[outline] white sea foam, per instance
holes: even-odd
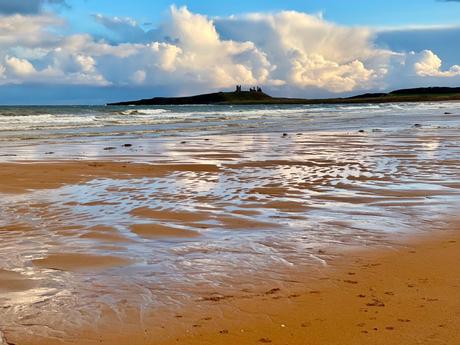
[[[456,101],[441,103],[405,103],[383,104],[299,105],[282,106],[278,105],[243,106],[201,105],[190,106],[136,107],[34,107],[0,107],[0,137],[13,137],[12,132],[26,132],[40,138],[40,131],[47,135],[69,134],[69,128],[76,136],[88,134],[95,135],[98,129],[106,135],[110,133],[154,132],[158,133],[164,131],[182,133],[198,129],[200,132],[217,131],[222,133],[249,130],[271,131],[308,130],[353,130],[361,127],[370,128],[403,128],[422,121],[418,116],[429,116],[436,121],[436,117],[447,112],[454,114],[449,117],[450,126],[460,121],[455,114],[460,115]],[[382,116],[391,116],[392,121],[385,120]],[[426,126],[437,124],[433,121]]]
[[[163,114],[168,112],[168,110],[164,109],[131,109],[129,110],[121,111],[120,114],[125,115],[156,115]]]

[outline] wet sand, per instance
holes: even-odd
[[[87,330],[65,342],[48,339],[26,339],[17,343],[26,345],[81,344],[145,345],[150,344],[166,345],[179,344],[201,345],[210,344],[310,344],[315,345],[332,344],[379,344],[383,345],[402,344],[455,344],[460,342],[458,323],[460,319],[460,237],[460,223],[456,222],[448,231],[419,238],[397,248],[355,252],[323,273],[320,279],[311,279],[308,284],[295,284],[299,274],[308,276],[309,272],[297,272],[291,283],[282,288],[275,287],[261,291],[244,290],[235,296],[215,293],[207,295],[203,292],[200,298],[176,312],[174,318],[160,317],[144,320],[141,328],[134,330],[127,325],[125,331]]]
[[[445,225],[458,208],[460,179],[457,130],[438,129],[366,134],[334,133],[281,136],[275,133],[214,138],[215,142],[191,137],[184,145],[175,138],[164,140],[132,140],[132,146],[140,151],[112,154],[103,147],[123,147],[121,142],[98,144],[84,143],[77,147],[60,142],[45,151],[78,152],[87,148],[100,150],[100,157],[65,160],[7,158],[0,165],[0,330],[10,342],[18,345],[65,344],[259,344],[451,344],[459,341],[455,326],[460,317],[460,276],[456,264],[460,255],[459,228]],[[242,152],[234,157],[219,156],[227,151]]]
[[[128,265],[131,261],[124,259],[111,256],[99,256],[88,254],[70,254],[50,253],[46,258],[34,260],[31,262],[36,266],[55,270],[72,271],[76,271],[88,269],[94,270],[103,269],[108,267],[112,267]]]
[[[100,178],[106,178],[127,179],[139,177],[159,177],[171,172],[183,171],[204,172],[214,172],[219,170],[215,165],[197,164],[175,164],[171,165],[165,164],[160,165],[140,164],[131,164],[128,162],[114,162],[94,161],[84,162],[66,161],[62,162],[56,161],[34,162],[15,163],[2,163],[0,173],[0,192],[5,193],[22,193],[33,190],[44,189],[54,189],[69,184],[77,184],[86,182]]]
[[[460,342],[460,333],[458,329],[460,318],[460,239],[459,234],[460,226],[458,222],[450,232],[436,235],[396,249],[378,250],[374,252],[357,252],[343,262],[336,263],[336,268],[307,287],[288,290],[274,288],[262,294],[202,302],[210,307],[196,316],[192,309],[184,313],[189,322],[186,334],[178,334],[176,338],[157,344],[257,344],[261,343],[282,344],[310,344],[314,345],[333,344],[380,344],[384,345],[399,344],[456,344]]]

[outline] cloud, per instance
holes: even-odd
[[[321,18],[303,13],[288,11],[272,14],[254,14],[238,17],[211,19],[205,16],[192,13],[185,7],[177,8],[173,6],[168,20],[154,30],[145,31],[134,21],[128,18],[110,18],[99,15],[95,16],[96,20],[118,37],[133,42],[151,42],[135,48],[137,51],[131,59],[140,62],[139,51],[144,56],[152,56],[148,67],[141,65],[143,73],[138,73],[138,67],[131,76],[132,81],[147,83],[160,83],[164,80],[184,85],[205,84],[208,88],[227,87],[237,83],[246,84],[262,84],[275,86],[292,85],[301,88],[309,87],[322,88],[335,92],[351,91],[358,86],[362,88],[373,85],[378,76],[386,71],[379,64],[391,56],[391,52],[379,51],[372,47],[372,31],[365,28],[353,28],[341,27],[325,21]]]
[[[108,17],[101,14],[97,14],[92,16],[96,21],[114,34],[117,41],[132,42],[143,42],[147,41],[147,36],[146,32],[142,29],[136,21],[131,18],[127,17]]]
[[[441,69],[442,65],[442,60],[435,54],[429,50],[425,50],[419,54],[418,53],[419,59],[414,65],[415,70],[418,75],[422,77],[452,77],[460,75],[460,65],[454,65],[449,69],[444,71]]]
[[[415,53],[378,44],[380,32],[364,27],[348,27],[329,22],[319,16],[293,11],[283,11],[275,13],[257,13],[221,18],[212,18],[191,12],[185,7],[171,6],[169,15],[158,27],[147,30],[136,21],[130,18],[95,15],[93,19],[107,30],[106,38],[96,38],[88,34],[61,35],[59,29],[66,23],[56,15],[41,13],[30,15],[16,15],[3,16],[0,22],[0,84],[91,85],[116,88],[136,87],[148,89],[174,90],[174,94],[185,94],[233,87],[235,84],[252,85],[260,84],[272,91],[294,95],[348,93],[371,89],[376,90],[397,86],[416,85],[439,80],[456,82],[460,73],[460,67],[455,64],[444,68],[440,56],[430,49],[418,49]]]
[[[351,91],[357,87],[364,88],[374,86],[380,74],[385,73],[385,66],[393,53],[373,47],[373,31],[366,28],[353,28],[341,26],[325,21],[322,17],[291,11],[285,11],[274,14],[253,14],[216,20],[216,27],[226,37],[239,40],[246,39],[255,42],[256,46],[268,55],[270,61],[276,61],[277,68],[273,73],[276,79],[284,80],[288,84],[293,84],[299,87],[313,87],[324,88],[330,91],[338,92]]]
[[[405,28],[398,28],[389,30],[379,31],[376,34],[375,44],[390,50],[408,53],[412,51],[419,52],[426,50],[430,50],[434,52],[442,59],[445,64],[454,65],[460,61],[460,51],[453,42],[460,41],[460,26],[446,26],[442,27],[436,26],[427,26],[429,27]]]
[[[6,66],[10,68],[14,74],[18,75],[19,76],[28,76],[36,73],[36,71],[34,67],[30,62],[25,59],[21,59],[14,57],[7,57],[6,56],[5,61]]]
[[[68,5],[65,0],[0,0],[0,14],[4,14],[8,15],[15,14],[36,14],[42,11],[44,6],[50,4],[55,4],[68,7]]]
[[[39,15],[33,16],[14,15],[8,16],[0,17],[0,49],[6,49],[14,47],[41,48],[45,48],[59,44],[60,38],[51,30],[54,28],[63,25],[63,21],[60,19],[52,15]]]

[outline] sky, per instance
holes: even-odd
[[[166,0],[0,0],[0,104],[103,104],[108,102],[158,96],[176,96],[233,89],[237,83],[246,88],[257,84],[272,95],[298,97],[333,97],[421,86],[460,86],[460,0],[419,0],[415,1],[387,0],[291,0],[176,1]]]

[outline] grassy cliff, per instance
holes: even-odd
[[[221,92],[185,97],[158,97],[134,101],[130,101],[108,104],[111,105],[175,105],[198,104],[281,104],[336,104],[359,103],[381,103],[404,102],[441,101],[447,101],[460,100],[460,88],[434,87],[427,88],[405,89],[393,91],[389,93],[374,93],[364,94],[346,98],[312,99],[288,98],[282,98],[272,97],[262,92],[252,92],[248,91],[232,92]]]

